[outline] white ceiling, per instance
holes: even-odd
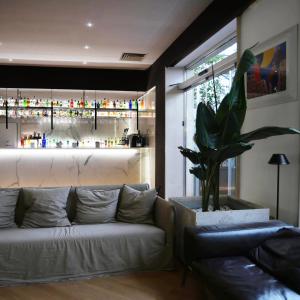
[[[0,64],[15,64],[96,67],[139,69],[147,69],[213,0],[0,0]],[[134,52],[147,54],[142,62],[120,62],[120,57],[123,52]],[[92,22],[94,27],[88,28],[86,22]],[[90,46],[89,50],[84,49],[85,44]]]

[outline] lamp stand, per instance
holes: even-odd
[[[276,212],[276,219],[280,218],[279,217],[279,190],[280,174],[280,166],[278,163],[277,168],[277,197]]]

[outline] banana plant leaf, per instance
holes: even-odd
[[[195,133],[196,138],[195,139],[198,146],[201,152],[201,147],[212,148],[212,149],[216,148],[216,147],[218,143],[219,129],[215,118],[215,113],[209,104],[205,104],[201,102],[199,104],[197,108],[196,123],[196,135]]]
[[[194,167],[189,170],[191,174],[192,174],[198,178],[200,180],[205,180],[207,176],[206,170],[201,167],[202,166],[196,166],[198,167]]]
[[[235,75],[230,92],[225,96],[220,105],[216,114],[216,120],[220,129],[222,130],[221,139],[221,144],[224,145],[229,144],[235,141],[239,135],[241,128],[243,124],[247,108],[247,102],[245,92],[244,75],[255,61],[255,57],[250,50],[246,50],[242,56]]]
[[[254,145],[255,144],[243,143],[238,143],[234,144],[228,145],[224,147],[217,151],[218,152],[215,158],[215,162],[216,161],[219,163],[221,163],[226,160],[240,155],[246,151],[250,150]]]
[[[184,148],[181,146],[177,148],[179,149],[181,154],[185,157],[189,159],[193,164],[198,164],[203,163],[203,161],[201,157],[201,153],[199,152],[194,151],[188,148]]]
[[[269,126],[267,127],[263,127],[255,130],[248,133],[242,134],[239,139],[242,142],[247,142],[255,140],[265,139],[269,137],[281,135],[290,134],[300,134],[300,131],[296,129],[292,128],[277,127],[273,126]]]

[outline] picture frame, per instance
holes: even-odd
[[[245,85],[247,101],[247,105],[249,109],[281,104],[297,100],[298,90],[298,71],[297,73],[298,65],[298,24],[263,42],[259,43],[252,49],[253,54],[257,56],[264,53],[270,52],[271,49],[273,52],[279,47],[284,47],[285,53],[285,73],[283,77],[285,77],[285,85],[283,89],[276,92],[272,92],[258,96],[253,97],[248,97],[250,94],[248,87],[251,83],[249,79],[251,74],[245,74]],[[251,86],[252,90],[253,92],[253,86]]]

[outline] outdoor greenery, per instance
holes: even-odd
[[[244,75],[250,67],[255,61],[255,57],[250,50],[246,50],[242,56],[234,77],[230,91],[223,99],[217,109],[213,109],[212,104],[208,101],[199,103],[197,108],[196,125],[196,131],[194,136],[194,140],[199,150],[198,152],[192,150],[187,148],[179,147],[181,153],[191,161],[195,166],[189,172],[194,175],[201,181],[202,199],[202,210],[207,212],[209,204],[211,200],[215,211],[220,209],[219,200],[219,181],[220,167],[221,163],[230,158],[235,157],[252,148],[254,144],[249,142],[255,140],[264,139],[272,136],[288,134],[299,134],[300,131],[292,128],[274,127],[263,127],[248,133],[241,134],[241,129],[244,121],[247,108],[247,102],[245,92]]]
[[[225,93],[225,89],[222,83],[222,77],[221,76],[217,76],[214,81],[212,80],[207,81],[199,86],[197,89],[198,93],[199,91],[199,96],[202,102],[208,103],[212,106],[210,107],[215,107],[215,101],[216,99],[218,105],[219,105],[221,100],[219,95],[223,95]],[[209,59],[204,63],[194,70],[195,73],[198,73],[204,69],[209,68],[213,65],[222,60],[227,56],[219,54],[218,54]]]

